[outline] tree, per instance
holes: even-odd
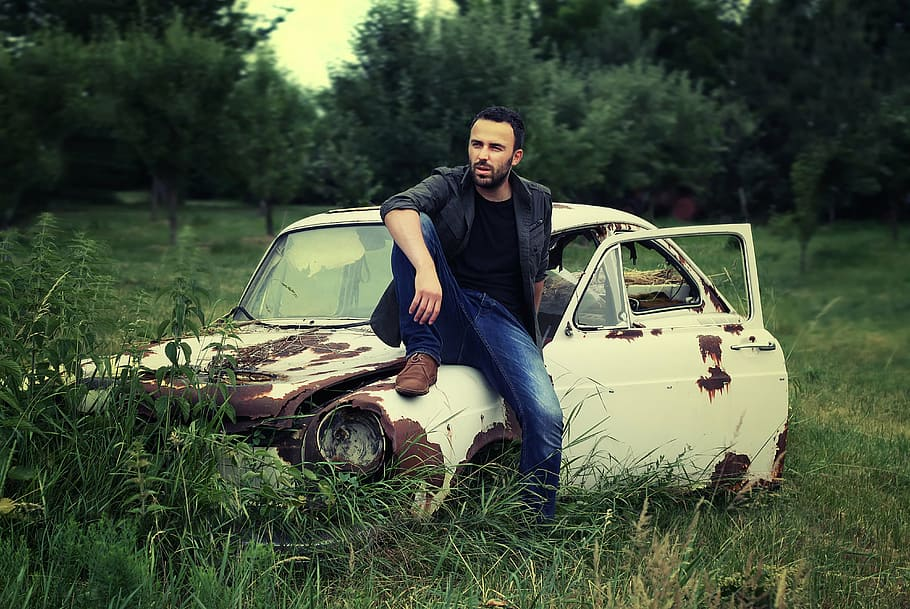
[[[245,3],[234,0],[153,0],[131,1],[103,0],[0,0],[0,32],[13,36],[28,36],[49,27],[61,30],[88,41],[112,28],[117,31],[140,29],[161,37],[176,17],[180,16],[186,25],[232,47],[247,51],[269,36],[291,9],[270,20],[262,20],[246,13]]]
[[[89,106],[92,102],[89,92],[92,75],[92,48],[63,33],[46,32],[15,48],[0,47],[0,129],[0,226],[7,226],[23,214],[36,211],[34,204],[23,205],[22,196],[27,192],[38,189],[49,190],[63,173],[61,149],[64,139],[88,119]]]
[[[377,2],[354,37],[356,60],[334,75],[331,106],[354,136],[352,142],[359,156],[367,159],[385,196],[423,179],[433,166],[457,164],[465,159],[468,126],[472,116],[483,107],[496,104],[510,105],[522,110],[530,107],[542,84],[540,64],[531,42],[531,30],[527,19],[514,17],[509,9],[481,3],[462,17],[429,16],[420,20],[414,0],[389,0]]]
[[[569,76],[562,70],[554,70],[547,98],[540,103],[543,109],[534,115],[547,117],[540,122],[534,152],[526,161],[535,174],[545,176],[554,194],[575,200],[614,204],[626,197],[636,198],[652,207],[655,195],[680,189],[700,191],[719,169],[722,152],[748,129],[747,115],[737,106],[724,103],[702,92],[699,85],[681,73],[670,73],[644,61],[627,66],[603,69],[584,75]]]
[[[176,243],[178,218],[177,211],[183,199],[186,182],[191,170],[217,154],[216,145],[227,99],[240,73],[242,62],[240,54],[221,43],[191,30],[178,18],[167,28],[162,39],[145,30],[110,38],[105,44],[107,75],[105,86],[117,103],[113,123],[115,134],[136,150],[151,178],[153,192],[158,192],[167,206],[171,244]]]
[[[286,203],[297,194],[304,181],[311,138],[311,126],[316,116],[315,108],[300,89],[289,81],[278,69],[273,54],[263,50],[258,53],[246,73],[235,85],[228,103],[225,137],[231,165],[249,193],[259,204],[265,217],[267,234],[275,235],[271,205]]]

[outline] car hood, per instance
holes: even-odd
[[[387,347],[367,326],[343,328],[280,328],[251,323],[234,329],[233,335],[223,342],[227,347],[221,366],[218,357],[220,340],[216,334],[183,340],[191,350],[191,365],[199,372],[202,379],[219,380],[227,386],[230,402],[236,414],[236,423],[228,426],[230,431],[241,431],[268,418],[279,427],[290,427],[287,418],[309,413],[318,408],[324,401],[396,373],[404,365],[404,349]],[[160,393],[166,390],[177,390],[192,398],[201,392],[213,393],[221,390],[215,386],[192,388],[181,382],[159,384],[154,373],[159,367],[170,365],[166,354],[167,342],[149,346],[143,355],[141,365],[148,371],[143,376],[143,384],[149,393]]]

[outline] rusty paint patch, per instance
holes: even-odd
[[[771,471],[771,483],[779,482],[782,478],[784,464],[784,460],[786,453],[786,449],[788,428],[788,424],[785,424],[783,431],[779,434],[776,445],[777,447],[776,452]]]
[[[352,350],[346,345],[343,350],[334,350],[326,352],[312,363],[324,363],[328,361],[339,359],[346,359],[372,350],[372,347],[368,346],[362,346]]]
[[[631,341],[643,337],[643,330],[634,329],[632,330],[611,330],[605,334],[605,338],[610,339],[621,339]]]
[[[552,205],[553,209],[571,209],[571,206],[564,203],[562,203],[554,202]]]
[[[320,355],[314,362],[323,362],[338,359],[350,358],[370,350],[372,347],[364,346],[352,350],[349,343],[337,342],[330,342],[330,336],[322,333],[309,332],[297,334],[238,349],[236,354],[237,368],[254,368],[308,351]]]
[[[723,393],[728,387],[733,379],[723,370],[719,367],[712,367],[708,369],[709,376],[700,377],[696,382],[701,391],[708,391],[709,399],[712,402],[717,392]]]
[[[505,407],[506,417],[506,423],[496,422],[487,430],[478,432],[473,439],[471,444],[467,451],[465,461],[470,462],[484,449],[499,442],[521,441],[522,435],[521,429],[513,410],[507,406]]]
[[[662,329],[656,328],[657,329],[652,329],[650,332],[651,335],[656,336],[661,336],[663,332],[662,333]]]
[[[702,281],[702,286],[704,291],[708,296],[716,311],[724,313],[730,312],[728,308],[719,295],[714,287]]]
[[[702,361],[706,363],[709,356],[717,367],[721,365],[722,352],[721,347],[722,341],[721,337],[712,335],[699,335],[698,340]]]
[[[393,432],[391,438],[393,453],[397,458],[397,470],[402,473],[413,472],[426,476],[426,480],[430,485],[441,487],[444,481],[443,467],[444,462],[442,450],[440,444],[427,441],[427,433],[419,423],[410,419],[400,419],[392,422]]]
[[[723,326],[723,330],[727,332],[735,335],[739,335],[743,332],[744,328],[741,324],[727,324]]]
[[[732,486],[732,490],[739,490],[737,483],[741,483],[751,464],[751,460],[747,455],[730,452],[727,452],[722,460],[716,464],[714,471],[711,477],[711,483],[717,485]]]

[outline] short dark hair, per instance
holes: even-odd
[[[492,106],[479,111],[470,124],[471,129],[477,121],[483,119],[503,123],[508,123],[512,127],[515,141],[514,150],[522,149],[525,135],[525,128],[523,120],[520,114],[516,111],[510,108],[502,106]]]

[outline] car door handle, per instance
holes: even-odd
[[[762,351],[774,351],[778,346],[774,343],[769,341],[769,342],[763,344],[759,343],[750,343],[735,345],[731,345],[730,349],[734,350],[751,349],[756,349]]]

